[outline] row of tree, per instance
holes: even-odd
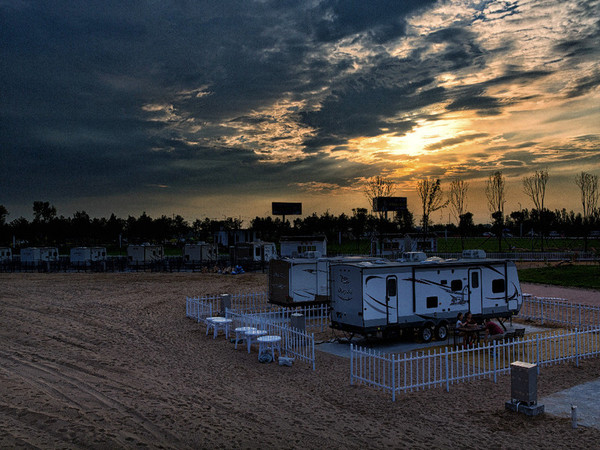
[[[285,235],[326,235],[329,241],[337,241],[338,237],[359,240],[363,237],[396,233],[420,232],[426,234],[433,230],[443,229],[464,238],[487,231],[497,235],[500,251],[503,238],[510,234],[518,235],[533,231],[542,237],[542,251],[544,238],[550,230],[565,236],[588,236],[591,230],[600,228],[600,211],[598,207],[598,176],[583,172],[574,180],[581,192],[582,213],[567,212],[566,209],[551,211],[544,206],[546,188],[549,178],[548,170],[541,170],[523,179],[523,191],[532,201],[534,208],[504,213],[506,200],[505,181],[502,172],[496,172],[488,178],[485,190],[493,225],[474,225],[473,214],[467,211],[469,183],[461,179],[451,180],[447,196],[443,191],[441,180],[424,179],[417,182],[417,192],[421,201],[421,227],[416,228],[413,215],[409,210],[397,211],[392,219],[380,210],[374,214],[363,208],[353,209],[350,216],[343,213],[336,217],[328,212],[295,219],[292,223],[269,217],[257,217],[249,224],[260,239],[274,241]],[[21,217],[7,223],[8,210],[0,204],[0,245],[10,245],[13,240],[28,245],[108,245],[122,243],[125,239],[128,243],[205,240],[211,243],[216,232],[242,229],[243,221],[232,218],[221,220],[197,219],[190,224],[180,215],[164,216],[154,219],[144,213],[138,217],[118,218],[113,214],[108,218],[92,218],[84,211],[78,211],[71,217],[58,216],[56,208],[48,202],[36,201],[33,205],[33,218],[31,222]],[[392,196],[394,189],[394,183],[382,177],[375,177],[366,184],[364,194],[372,205],[376,197]],[[432,213],[448,206],[457,223],[432,226],[430,218]]]

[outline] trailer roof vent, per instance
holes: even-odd
[[[484,250],[478,249],[473,249],[469,250],[463,250],[462,254],[462,258],[465,259],[484,259],[486,258],[486,254]]]

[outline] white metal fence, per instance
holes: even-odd
[[[292,314],[301,314],[305,317],[306,329],[322,331],[329,327],[329,318],[330,310],[329,306],[324,304],[308,305],[297,307],[283,307],[267,303],[268,293],[251,293],[249,294],[235,294],[229,295],[229,306],[224,304],[223,295],[218,295],[199,297],[186,297],[186,317],[196,318],[198,322],[202,322],[208,317],[215,315],[224,315],[226,307],[237,312],[263,316],[267,319],[280,322],[290,322]]]
[[[289,355],[312,364],[313,370],[315,370],[315,344],[314,333],[308,333],[291,327],[291,314],[296,313],[303,314],[306,320],[306,329],[317,328],[322,331],[329,323],[329,309],[327,305],[310,305],[299,308],[289,309],[266,304],[267,293],[247,294],[226,295],[230,298],[224,299],[225,295],[200,297],[186,297],[186,316],[205,324],[208,317],[222,315],[233,320],[232,329],[243,326],[250,326],[264,330],[271,335],[279,335],[282,339],[282,351]],[[225,306],[229,303],[230,307]]]
[[[381,353],[371,349],[351,345],[350,367],[351,375],[351,384],[358,383],[376,387],[391,392],[394,400],[396,393],[428,388],[445,386],[447,390],[451,384],[483,377],[493,377],[495,383],[498,374],[507,373],[510,369],[510,364],[515,361],[534,363],[541,366],[574,360],[578,366],[580,358],[596,357],[600,355],[600,308],[591,306],[568,303],[563,299],[534,297],[525,295],[519,318],[557,324],[576,328],[572,330],[557,330],[504,341],[494,341],[478,348],[460,349],[443,348],[400,355]]]
[[[551,323],[574,327],[593,326],[600,326],[600,307],[571,303],[561,298],[537,297],[525,294],[523,296],[523,304],[518,316],[519,318],[538,321],[542,324]]]
[[[462,349],[452,349],[448,347],[426,352],[418,352],[404,355],[382,354],[374,350],[351,345],[350,360],[351,384],[358,383],[376,387],[391,392],[394,402],[396,397],[396,393],[443,386],[448,390],[451,384],[484,377],[491,378],[496,382],[496,375],[509,372],[511,362],[518,361],[536,363],[538,367],[568,361],[575,361],[578,366],[580,358],[597,357],[600,353],[600,328],[591,328],[586,330],[558,331],[533,336],[529,338],[517,339],[501,342],[494,341],[482,347]]]
[[[268,335],[281,336],[281,347],[286,356],[292,356],[296,358],[312,364],[313,371],[315,368],[315,345],[314,334],[291,328],[284,323],[280,321],[281,317],[271,316],[256,314],[247,314],[228,309],[226,312],[226,317],[233,320],[232,329],[239,327],[252,327],[266,331]]]

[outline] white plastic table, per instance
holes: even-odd
[[[259,344],[259,359],[264,350],[266,351],[271,350],[273,361],[275,361],[275,348],[281,357],[281,345],[280,347],[281,340],[281,336],[267,335],[256,338]]]
[[[250,353],[252,342],[252,338],[258,338],[262,336],[267,335],[267,331],[263,330],[255,330],[253,331],[249,331],[245,333],[247,344],[248,353]]]
[[[211,327],[213,328],[213,338],[214,340],[217,336],[219,329],[220,328],[224,329],[226,338],[228,338],[229,330],[229,326],[233,321],[232,319],[228,319],[223,317],[210,317],[206,319],[207,327],[206,334],[207,336]]]
[[[246,333],[253,331],[257,331],[257,329],[253,327],[236,327],[235,330],[236,337],[235,340],[235,349],[237,349],[238,344],[238,340],[242,339],[241,340],[242,342],[247,339],[246,335],[248,334]]]

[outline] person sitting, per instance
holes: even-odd
[[[476,328],[477,324],[473,318],[472,314],[469,310],[465,315],[465,319],[463,323],[463,328]],[[465,338],[465,345],[467,346],[471,346],[474,342],[475,338],[475,334],[470,332],[467,332]]]
[[[502,339],[504,332],[500,326],[494,322],[489,318],[485,322],[485,329],[486,327],[485,337],[486,341]]]
[[[459,343],[461,338],[465,336],[465,334],[462,330],[461,332],[460,329],[465,327],[465,323],[463,320],[464,318],[463,313],[458,312],[457,316],[457,320],[455,326],[455,337],[456,337],[460,338],[458,340]],[[454,343],[456,344],[457,340],[455,339]]]

